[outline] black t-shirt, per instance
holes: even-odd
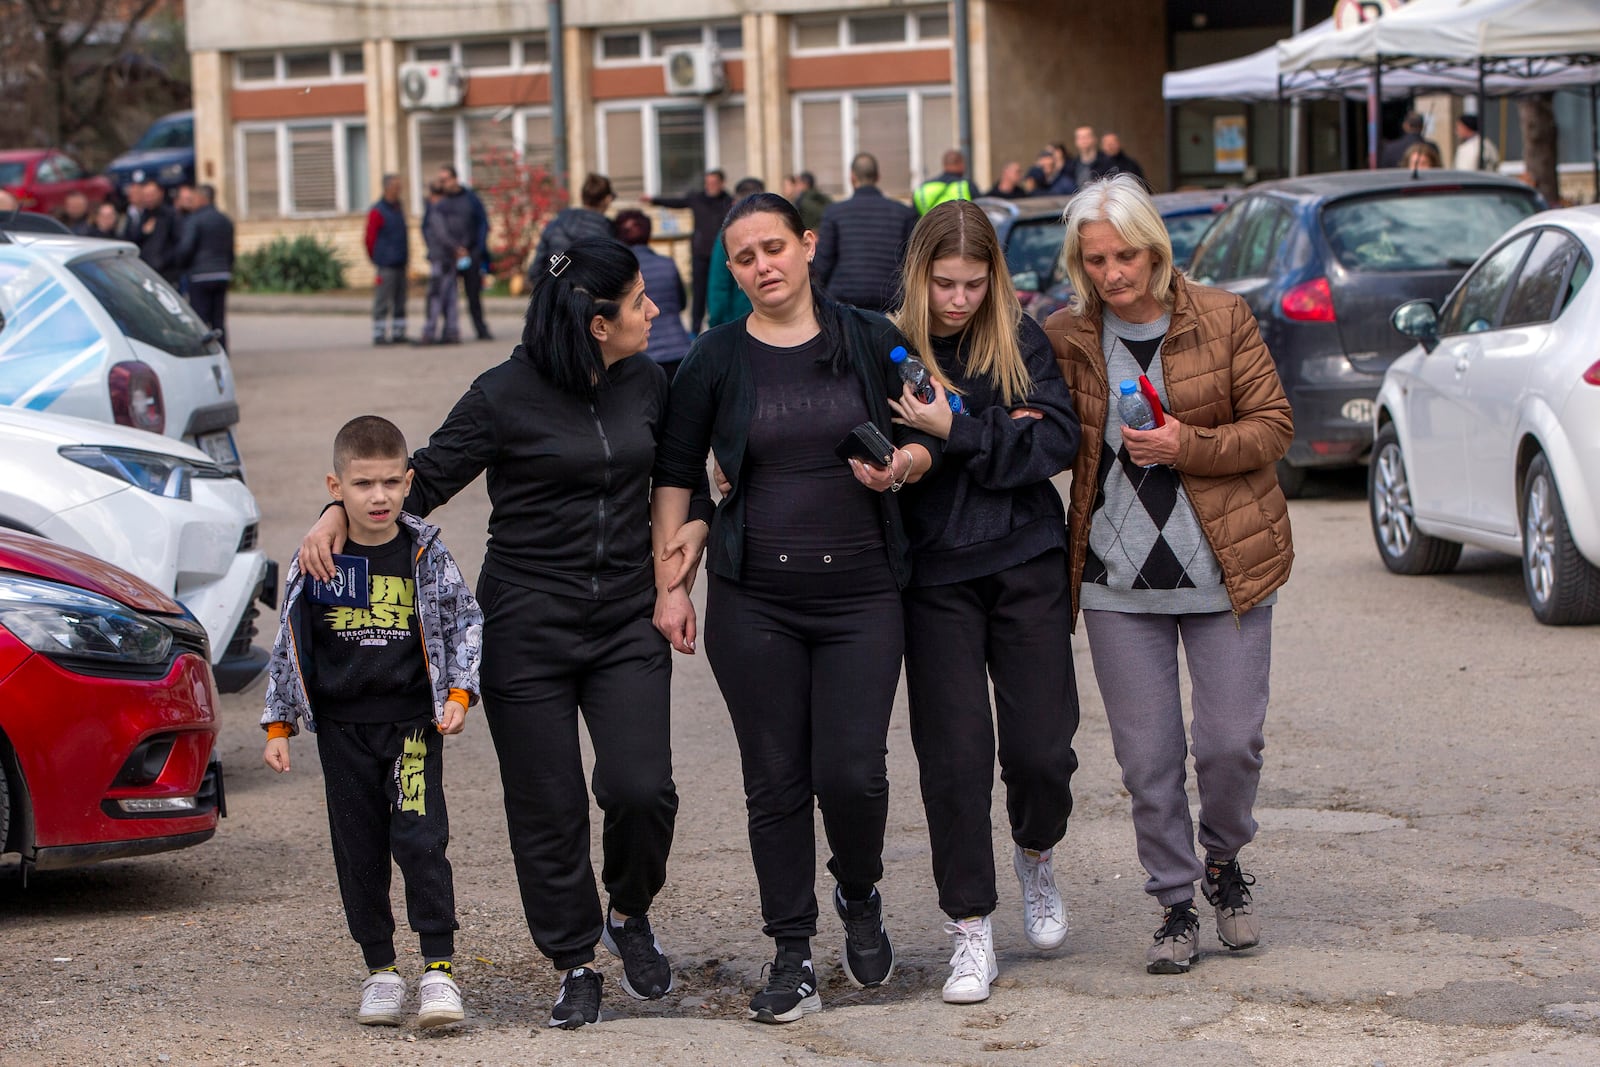
[[[836,456],[834,448],[852,428],[869,418],[860,380],[854,373],[839,377],[818,359],[826,354],[826,340],[820,335],[796,348],[777,348],[748,337],[745,349],[756,390],[756,410],[749,429],[745,468],[747,560],[751,567],[812,572],[835,572],[882,564],[884,540],[876,494],[857,481],[848,464]]]
[[[432,715],[432,698],[416,605],[412,539],[402,531],[384,546],[364,546],[348,541],[343,553],[368,559],[370,596],[368,609],[309,603],[314,690],[311,696],[317,717],[348,722],[403,722]]]

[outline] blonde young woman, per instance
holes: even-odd
[[[1293,553],[1287,507],[1274,470],[1293,438],[1292,416],[1273,363],[1247,305],[1235,294],[1194,284],[1173,269],[1170,239],[1154,204],[1138,179],[1124,174],[1089,184],[1067,208],[1063,256],[1076,296],[1044,325],[1083,422],[1083,442],[1074,465],[1069,514],[1073,611],[1082,610],[1117,758],[1131,799],[1138,854],[1164,918],[1145,954],[1150,974],[1185,974],[1198,956],[1197,882],[1215,910],[1218,939],[1230,950],[1250,949],[1261,939],[1248,876],[1237,859],[1258,828],[1252,814],[1261,770],[1269,680],[1272,606],[1291,569]],[[1111,400],[1119,382],[1147,374],[1168,414],[1163,425],[1145,430],[1124,426]],[[1198,842],[1207,857],[1200,863],[1185,785],[1186,737],[1177,670],[1180,638],[1192,681],[1193,754],[1200,802]]]
[[[1070,779],[1078,764],[1072,745],[1080,714],[1070,648],[1071,618],[1063,504],[1050,479],[1071,464],[1079,442],[1079,422],[1042,328],[1022,315],[996,234],[982,211],[968,201],[937,205],[919,222],[909,242],[904,269],[905,301],[896,319],[915,350],[923,354],[937,385],[934,401],[923,405],[908,389],[894,405],[900,422],[944,441],[941,465],[902,497],[915,566],[905,595],[906,661],[912,736],[919,762],[936,885],[955,946],[943,999],[954,1004],[985,1001],[998,971],[990,916],[998,903],[990,815],[997,738],[1026,937],[1036,948],[1056,949],[1067,936],[1067,917],[1052,872],[1052,850],[1065,834],[1071,807]],[[945,394],[959,394],[964,411],[954,414]]]

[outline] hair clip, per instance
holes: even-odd
[[[549,265],[549,272],[551,276],[559,277],[571,263],[570,257],[562,253],[558,253],[551,258]]]

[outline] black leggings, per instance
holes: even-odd
[[[1078,765],[1072,745],[1080,717],[1072,655],[1068,571],[1064,552],[1056,550],[993,575],[953,584],[909,589],[905,596],[907,637],[906,660],[911,729],[929,830],[933,869],[941,908],[954,920],[991,913],[997,904],[991,814],[996,738],[1012,839],[1018,846],[1038,850],[1050,849],[1063,837],[1072,806],[1070,780]],[[990,711],[989,682],[993,679],[994,711]]]
[[[579,713],[585,719],[594,751],[593,793],[604,816],[602,881],[614,907],[624,915],[644,915],[664,882],[678,802],[671,771],[669,708],[671,666],[669,645],[652,624],[654,588],[619,600],[596,601],[541,592],[483,575],[478,595],[485,614],[482,680],[484,708],[499,760],[511,847],[527,923],[537,948],[560,970],[591,963],[604,921],[590,859],[589,788],[585,781],[578,732]]]
[[[816,931],[814,796],[819,804],[832,857],[827,866],[848,899],[865,899],[883,874],[882,853],[888,806],[886,738],[903,652],[902,606],[888,566],[829,575],[760,572],[748,568],[741,582],[710,576],[704,644],[739,743],[747,802],[750,847],[760,891],[765,934],[776,939],[810,938]]]

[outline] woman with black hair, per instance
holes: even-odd
[[[845,926],[844,972],[856,986],[878,986],[891,974],[895,957],[882,921],[879,891],[888,800],[885,740],[904,647],[900,592],[910,573],[909,546],[893,492],[929,470],[938,447],[932,438],[892,427],[889,399],[902,393],[889,353],[905,339],[883,315],[833,303],[811,284],[808,266],[817,241],[788,199],[760,192],[735,204],[721,229],[731,271],[752,303],[752,313],[698,337],[674,380],[671,409],[658,454],[651,516],[657,547],[657,624],[681,653],[694,651],[695,615],[682,580],[692,561],[664,556],[691,510],[691,493],[712,451],[729,485],[711,525],[706,637],[708,655],[739,742],[747,802],[749,835],[767,933],[777,945],[765,986],[750,1002],[750,1018],[771,1023],[794,1021],[821,1008],[809,946],[817,918],[813,796],[820,807],[837,885],[832,901]],[[898,439],[877,464],[839,460],[834,446],[868,420]]]
[[[664,373],[642,353],[658,310],[646,295],[637,260],[627,247],[610,238],[576,243],[553,256],[532,295],[521,343],[503,363],[479,376],[412,462],[416,477],[404,509],[425,516],[485,472],[491,505],[490,535],[476,595],[485,613],[481,680],[485,712],[499,759],[511,845],[526,918],[535,944],[563,975],[549,1025],[569,1029],[598,1021],[602,979],[591,965],[597,940],[623,960],[623,988],[636,999],[657,999],[672,989],[673,975],[646,915],[663,883],[678,802],[671,772],[669,717],[670,648],[652,624],[655,601],[649,521],[650,480],[669,390]],[[578,743],[580,712],[594,744],[594,799],[604,813],[602,878],[611,901],[603,915],[590,861],[589,797]],[[302,542],[300,558],[310,574],[328,574],[345,529],[342,512],[332,509]],[[694,495],[693,518],[664,553],[682,553],[685,570],[698,559],[711,509],[704,485]]]

